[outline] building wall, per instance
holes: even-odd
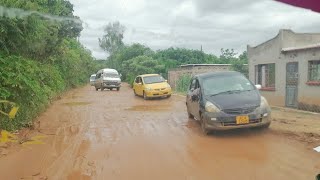
[[[320,60],[320,49],[315,49],[303,50],[281,53],[282,48],[303,46],[305,45],[319,43],[320,41],[320,34],[295,34],[294,32],[287,30],[282,30],[275,38],[268,41],[256,47],[247,46],[249,65],[249,77],[251,81],[255,82],[255,65],[264,64],[275,63],[275,91],[261,91],[261,94],[267,98],[270,104],[278,106],[285,106],[286,84],[286,64],[289,62],[299,62],[299,73],[298,96],[298,103],[306,105],[320,105],[320,86],[310,86],[305,83],[308,81],[308,61],[313,60]]]
[[[299,64],[299,75],[298,96],[298,102],[300,103],[314,105],[320,105],[320,86],[311,86],[307,84],[308,80],[308,71],[309,73],[308,65],[308,61],[313,60],[320,60],[320,49],[308,49],[310,50],[306,50],[294,52],[289,52],[282,55],[286,61],[287,62],[298,62]]]
[[[320,33],[311,33],[313,34],[307,33],[296,33],[290,30],[281,30],[280,32],[282,40],[282,47],[284,48],[289,47],[293,47],[304,46],[313,44],[320,43]]]
[[[172,69],[168,71],[168,82],[173,89],[177,88],[176,87],[177,82],[181,76],[187,74],[191,76],[198,74],[210,72],[225,71],[230,71],[231,69],[231,65],[214,65],[210,66],[189,66]]]
[[[249,67],[249,79],[253,82],[255,82],[255,66],[259,64],[266,64],[275,63],[275,69],[276,73],[275,86],[276,90],[274,91],[261,91],[261,94],[266,97],[270,104],[278,106],[283,106],[285,103],[285,96],[284,92],[285,76],[277,76],[277,72],[281,72],[282,69],[279,63],[281,63],[281,57],[280,55],[282,46],[281,41],[281,33],[279,33],[276,37],[256,47],[252,47],[248,46],[247,51]]]

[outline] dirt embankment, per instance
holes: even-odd
[[[306,143],[311,146],[320,146],[320,114],[285,108],[273,107],[272,110],[272,114],[273,120],[271,128],[275,133],[279,133],[298,140],[302,142]]]

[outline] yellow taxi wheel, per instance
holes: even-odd
[[[145,92],[143,92],[143,97],[146,101],[148,98]]]
[[[170,98],[171,96],[172,95],[168,95],[167,98]]]

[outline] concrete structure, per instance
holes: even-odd
[[[168,82],[172,88],[176,89],[176,84],[179,79],[182,75],[187,75],[185,74],[192,76],[196,74],[204,73],[208,72],[223,71],[227,71],[231,70],[231,64],[188,64],[186,65],[181,65],[180,68],[172,69],[168,71]]]
[[[249,77],[251,81],[263,86],[261,93],[268,99],[270,104],[280,106],[292,107],[314,111],[320,111],[320,33],[316,33],[312,34],[308,33],[296,33],[290,30],[280,30],[279,34],[274,38],[255,47],[248,46],[247,50],[249,62]]]

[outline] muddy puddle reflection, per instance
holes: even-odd
[[[67,103],[63,103],[63,105],[70,106],[82,106],[91,104],[91,102],[65,102]]]
[[[158,105],[135,105],[137,106],[133,106],[129,108],[127,108],[124,110],[131,111],[168,111],[170,110],[170,106]]]

